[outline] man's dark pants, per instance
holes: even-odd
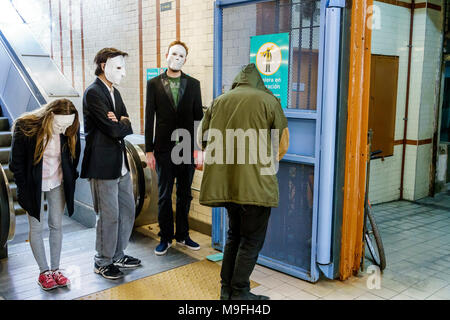
[[[225,206],[228,212],[229,222],[229,228],[227,241],[225,247],[221,272],[221,279],[222,289],[232,292],[233,296],[239,296],[244,295],[250,291],[250,276],[255,266],[259,253],[263,246],[266,234],[271,208],[251,205],[240,205],[228,202]]]
[[[178,242],[185,240],[189,234],[188,216],[192,199],[191,188],[195,167],[193,158],[191,164],[174,164],[171,159],[171,152],[165,152],[163,153],[155,153],[156,165],[156,169],[158,176],[158,185],[159,193],[158,210],[159,208],[158,219],[160,230],[159,235],[162,241],[171,242],[174,237]],[[173,186],[176,178],[176,232],[174,236],[174,224],[172,204],[172,198]]]

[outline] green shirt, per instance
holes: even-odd
[[[179,93],[180,83],[180,77],[176,78],[174,78],[168,77],[170,87],[175,105],[176,108],[178,104]]]

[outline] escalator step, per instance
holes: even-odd
[[[12,135],[10,131],[0,131],[0,147],[7,147],[11,146],[12,139]]]
[[[9,162],[9,156],[11,148],[12,147],[0,147],[0,163],[5,164]]]
[[[0,131],[9,131],[10,129],[9,121],[7,117],[0,117]]]

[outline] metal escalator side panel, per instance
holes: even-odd
[[[1,63],[3,68],[8,69],[7,77],[10,77],[12,73],[16,74],[21,79],[28,89],[31,95],[41,104],[45,104],[46,100],[40,91],[38,87],[29,73],[27,69],[13,48],[8,41],[3,32],[3,29],[0,28],[0,48],[2,52],[2,59]],[[7,79],[5,84],[8,82]],[[6,57],[8,59],[3,59]],[[8,61],[10,63],[7,65]],[[5,90],[2,92],[6,92]]]
[[[0,166],[0,230],[0,247],[4,247],[7,241],[11,241],[14,237],[16,224],[15,217],[14,205],[12,195],[9,184],[8,180],[2,166]]]
[[[50,55],[33,33],[29,26],[21,16],[12,3],[8,1],[0,1],[0,47],[3,46],[8,56],[8,63],[10,67],[7,71],[8,77],[14,76],[15,86],[10,86],[4,90],[0,87],[0,98],[2,98],[2,94],[8,94],[11,90],[16,98],[9,97],[11,101],[2,103],[8,108],[10,120],[14,121],[17,116],[24,112],[33,110],[55,99],[64,98],[71,100],[80,112],[82,107],[80,94],[73,88],[71,82],[64,76],[51,58]],[[13,89],[18,86],[23,91],[18,95],[17,93],[18,89]],[[27,96],[22,99],[18,99],[19,96]],[[2,76],[0,76],[0,85],[2,81]],[[23,102],[28,97],[27,103]],[[29,90],[25,91],[26,86]],[[3,98],[4,101],[9,99]],[[81,116],[80,121],[83,121]]]
[[[150,169],[146,165],[146,158],[144,153],[140,147],[131,143],[125,139],[125,144],[126,148],[128,161],[130,168],[130,172],[132,180],[133,186],[133,190],[136,203],[136,219],[142,212],[146,212],[149,208],[151,200],[152,182],[152,173]]]

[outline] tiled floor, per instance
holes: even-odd
[[[416,202],[400,201],[374,206],[374,212],[380,232],[382,236],[387,257],[387,268],[379,277],[371,272],[366,271],[345,281],[321,279],[318,283],[312,284],[265,267],[257,265],[250,279],[260,284],[252,292],[267,295],[274,299],[298,300],[337,299],[377,300],[384,299],[402,300],[407,299],[450,299],[450,232],[450,191],[439,195],[434,198],[429,198]],[[201,261],[211,254],[218,253],[211,246],[211,237],[195,232],[191,232],[192,238],[201,244],[202,248],[198,251],[193,251],[175,246],[169,250],[181,251]],[[158,225],[151,225],[138,228],[138,232],[157,239]],[[371,262],[367,260],[366,267],[370,268]]]
[[[361,272],[359,275],[345,281],[321,279],[318,283],[313,284],[258,265],[250,278],[261,285],[252,292],[267,295],[274,299],[303,300],[330,299],[338,299],[377,300],[384,299],[401,300],[424,299],[450,299],[450,191],[439,195],[434,198],[428,198],[418,202],[398,201],[374,206],[374,213],[382,237],[387,258],[387,266],[382,275],[378,278],[371,272]],[[202,249],[196,253],[182,248],[181,250],[200,259],[217,252],[210,247],[210,237],[194,232],[191,236],[202,244]],[[140,231],[155,236],[157,232],[157,226],[151,226],[154,230],[143,227]],[[371,266],[370,260],[366,260],[366,268]]]
[[[440,194],[434,198],[427,198],[418,202],[401,201],[378,205],[373,208],[376,219],[382,238],[387,258],[387,266],[378,282],[372,273],[365,272],[344,282],[323,279],[314,285],[260,266],[256,267],[251,279],[261,284],[253,292],[268,295],[273,299],[338,299],[377,300],[384,299],[401,300],[424,299],[446,300],[450,298],[450,192]],[[370,260],[366,260],[366,267],[370,266]]]

